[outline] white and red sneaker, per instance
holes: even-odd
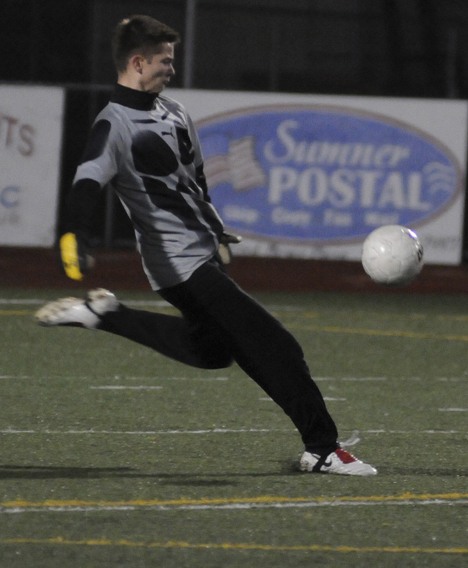
[[[48,303],[42,307],[36,312],[35,317],[36,321],[41,325],[46,326],[67,326],[82,327],[90,329],[94,329],[98,326],[101,316],[110,311],[116,311],[119,307],[119,303],[114,294],[104,289],[101,288],[89,291],[85,300],[71,297],[59,299]]]
[[[366,476],[377,475],[377,470],[372,466],[359,460],[348,451],[338,447],[335,451],[324,457],[305,451],[301,457],[299,467],[300,471],[318,473],[328,473],[344,475]]]

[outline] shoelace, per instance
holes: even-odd
[[[341,447],[344,448],[350,447],[355,445],[359,443],[361,439],[360,439],[358,430],[354,430],[349,438],[346,440],[339,442]]]

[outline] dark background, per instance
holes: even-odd
[[[176,75],[172,86],[210,89],[453,99],[468,99],[468,0],[2,0],[0,10],[0,82],[60,85],[66,87],[66,106],[60,211],[94,116],[106,102],[115,79],[109,44],[112,29],[121,18],[136,13],[145,13],[163,21],[179,31],[184,41],[176,50]],[[132,233],[119,204],[107,193],[96,220],[95,240],[107,246],[120,246],[132,243]]]
[[[464,0],[198,0],[192,3],[195,8],[195,28],[193,52],[192,86],[198,88],[443,98],[468,98],[468,2]],[[115,78],[109,51],[110,31],[120,19],[133,13],[146,13],[172,26],[184,36],[187,10],[191,0],[2,0],[0,11],[0,80],[60,84],[111,84]],[[173,86],[183,87],[183,45],[178,52],[178,77]]]

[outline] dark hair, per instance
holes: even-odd
[[[143,15],[134,15],[122,20],[115,28],[112,39],[112,52],[115,66],[118,72],[123,72],[126,68],[129,60],[132,55],[139,51],[145,55],[151,55],[159,52],[161,43],[177,43],[181,40],[179,34],[174,30],[165,24],[151,17]]]

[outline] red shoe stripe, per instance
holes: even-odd
[[[352,463],[359,460],[352,455],[352,454],[343,449],[339,448],[335,450],[335,452],[341,461],[345,464]]]

